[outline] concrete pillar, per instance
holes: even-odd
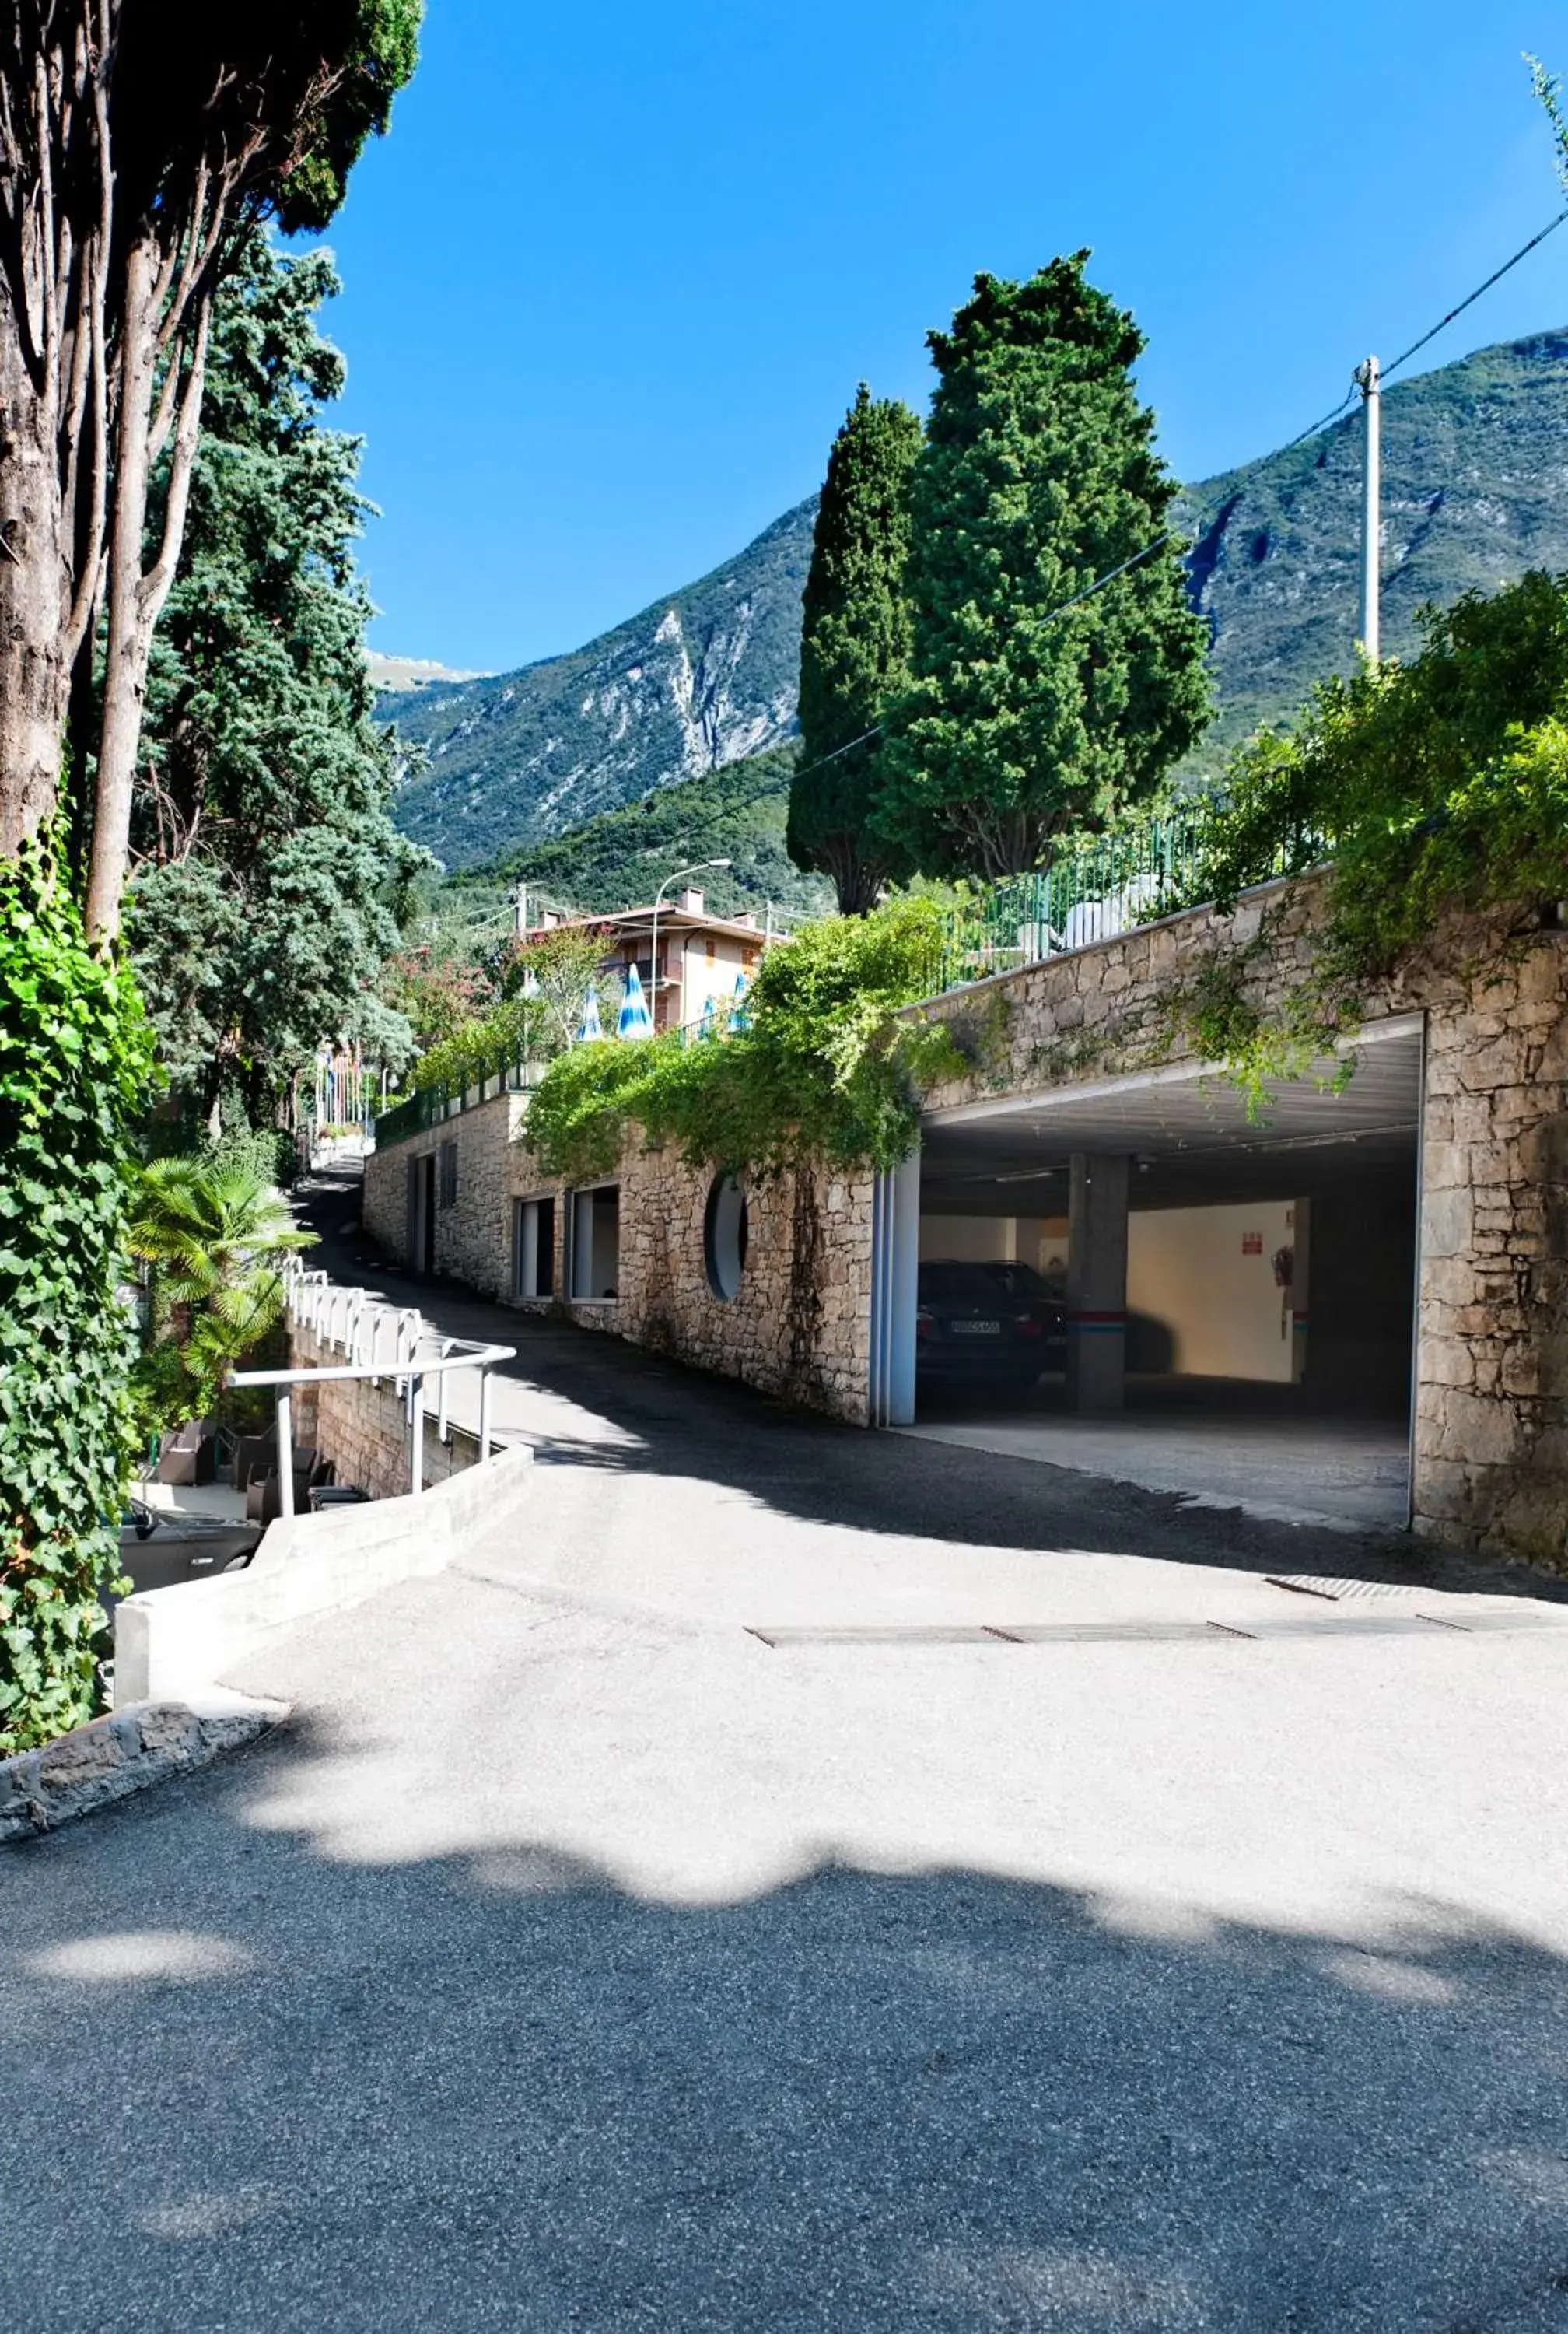
[[[1068,1316],[1068,1400],[1070,1408],[1089,1413],[1120,1411],[1124,1400],[1129,1181],[1130,1162],[1126,1155],[1101,1157],[1075,1153],[1071,1159],[1067,1296]]]
[[[869,1421],[874,1426],[909,1424],[916,1416],[916,1326],[920,1218],[920,1156],[918,1149],[896,1169],[878,1173],[873,1189]]]

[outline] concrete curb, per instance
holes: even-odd
[[[218,1691],[194,1703],[142,1701],[95,1720],[41,1748],[0,1760],[0,1846],[33,1838],[115,1801],[198,1767],[258,1737],[288,1716],[288,1705]]]
[[[533,1447],[519,1444],[424,1491],[274,1522],[245,1569],[134,1595],[117,1606],[115,1616],[115,1692],[117,1707],[149,1702],[202,1702],[228,1670],[290,1626],[360,1605],[390,1587],[441,1572],[472,1533],[493,1531],[522,1517],[532,1476]]]

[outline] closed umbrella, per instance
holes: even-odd
[[[632,965],[628,968],[624,993],[619,1014],[617,1035],[621,1039],[648,1037],[653,1034],[653,1025],[637,969]]]
[[[582,1018],[577,1032],[577,1043],[603,1039],[603,1035],[597,994],[591,987],[585,993]]]

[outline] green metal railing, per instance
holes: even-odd
[[[939,981],[942,991],[1112,938],[1192,900],[1200,877],[1211,811],[1206,805],[1091,840],[1062,854],[1044,872],[1000,880],[948,913]]]
[[[422,1133],[449,1118],[505,1093],[524,1093],[536,1084],[543,1069],[540,1063],[519,1058],[497,1063],[494,1068],[462,1084],[439,1083],[417,1090],[374,1119],[376,1146],[380,1150]]]

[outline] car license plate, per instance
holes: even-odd
[[[999,1320],[955,1320],[951,1325],[953,1333],[957,1335],[1000,1336],[1001,1326]]]

